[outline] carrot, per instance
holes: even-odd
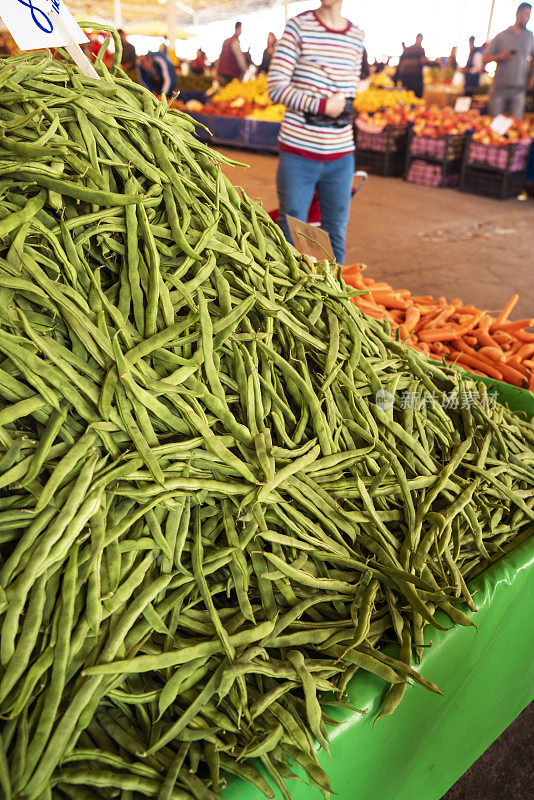
[[[505,332],[510,333],[514,333],[523,329],[534,326],[534,319],[528,319],[518,320],[514,322],[510,322],[502,323],[496,326],[496,330]]]
[[[372,317],[379,320],[386,319],[393,325],[397,328],[398,326],[394,319],[388,314],[387,310],[379,307],[374,307],[371,306],[367,307],[362,307],[362,311]]]
[[[393,291],[391,286],[388,284],[384,282],[374,282],[373,280],[373,283],[371,291],[381,291],[385,290],[391,292],[389,291]]]
[[[525,378],[521,372],[514,368],[506,364],[499,364],[499,369],[501,372],[504,379],[508,382],[519,387],[524,387],[525,383]]]
[[[455,360],[474,368],[497,380],[502,380],[502,374],[500,371],[486,363],[477,357],[470,354],[455,350],[452,350],[450,356],[450,360]]]
[[[471,305],[464,305],[462,308],[462,313],[466,313],[471,314],[477,313],[479,310],[474,305],[470,304]]]
[[[389,308],[394,308],[404,310],[408,309],[408,303],[400,297],[396,296],[393,292],[388,292],[384,290],[376,291],[373,288],[372,295],[376,302]]]
[[[498,346],[494,340],[489,334],[486,330],[484,330],[479,327],[473,332],[473,336],[477,339],[478,343],[482,346],[493,348],[498,348]]]
[[[457,339],[474,328],[484,313],[482,310],[473,315],[469,320],[462,325],[449,326],[441,329],[431,330],[422,330],[419,334],[419,339],[424,342],[447,341]]]
[[[505,356],[501,348],[494,346],[482,346],[477,352],[481,355],[483,355],[495,361],[503,361]]]
[[[506,365],[516,370],[521,373],[524,377],[529,378],[529,371],[527,367],[516,359],[513,358],[508,361],[505,361]]]
[[[371,308],[375,310],[384,310],[383,307],[375,303],[369,296],[365,295],[361,295],[351,299],[355,304],[362,308]]]
[[[450,353],[450,348],[442,342],[434,342],[431,346],[432,351],[439,355]]]
[[[421,317],[421,314],[418,308],[414,306],[410,306],[406,311],[404,323],[401,328],[401,335],[405,338],[414,330]]]
[[[347,265],[342,268],[342,271],[343,275],[346,274],[361,274],[361,265],[359,264],[350,264],[352,265]]]
[[[511,358],[515,358],[517,353],[520,349],[522,345],[521,341],[516,341],[511,343],[510,349],[507,352],[505,356],[505,361],[509,361]]]
[[[463,336],[464,340],[468,345],[473,346],[477,344],[477,338],[473,335],[467,334]]]
[[[454,316],[459,324],[462,324],[468,321],[472,316],[474,312],[464,313],[465,309],[462,309],[462,313],[458,313]]]
[[[534,342],[534,333],[530,333],[526,331],[519,331],[515,333],[516,337],[520,340],[524,342]]]
[[[505,323],[518,301],[520,296],[516,293],[508,302],[498,316],[495,322],[495,328]]]
[[[501,332],[497,331],[491,335],[491,339],[492,339],[494,343],[501,344],[505,344],[509,345],[513,340],[512,336],[505,332]]]
[[[425,295],[423,296],[412,296],[412,301],[417,305],[423,304],[427,304],[433,302],[433,297],[430,295]]]
[[[442,310],[438,314],[434,319],[430,321],[427,327],[430,328],[440,327],[454,314],[455,310],[454,306],[449,304]]]
[[[481,352],[477,351],[466,342],[464,337],[456,339],[452,342],[452,347],[457,350],[477,358],[481,361],[493,367],[494,365],[493,359],[485,355],[481,354]]]
[[[421,315],[426,315],[432,313],[436,313],[437,308],[435,304],[434,305],[423,303],[417,305],[421,313]]]

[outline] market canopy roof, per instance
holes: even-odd
[[[143,25],[146,25],[147,32],[156,25],[167,31],[169,26],[199,24],[236,17],[242,14],[273,7],[280,4],[282,0],[117,0],[67,0],[68,7],[77,19],[122,25],[127,31],[135,29],[136,34],[144,32]]]

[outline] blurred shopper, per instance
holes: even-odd
[[[241,49],[239,39],[242,30],[242,26],[241,22],[236,22],[234,34],[224,41],[218,63],[217,70],[219,79],[222,83],[226,83],[234,79],[242,79],[248,67],[247,61],[244,54]]]
[[[122,45],[122,53],[121,68],[132,77],[136,72],[137,55],[134,45],[128,41],[124,29],[118,29],[118,31]]]
[[[533,6],[529,3],[521,3],[517,9],[515,24],[497,35],[490,43],[484,53],[483,59],[484,63],[497,62],[497,67],[489,99],[489,114],[494,117],[500,114],[507,114],[519,119],[523,118],[527,90],[534,88],[534,35],[527,28]]]
[[[410,46],[404,47],[399,63],[396,75],[397,79],[403,86],[406,90],[412,90],[417,97],[421,98],[423,94],[424,83],[423,80],[423,67],[428,63],[424,48],[422,47],[423,35],[419,33],[414,44]]]
[[[84,31],[90,40],[81,44],[81,49],[90,60],[95,62],[105,41],[109,39],[109,35],[103,34],[97,31]],[[113,61],[113,57],[111,51],[109,50],[109,41],[102,59],[105,66],[109,68]],[[55,58],[60,57],[56,52]]]
[[[150,52],[138,58],[138,70],[141,83],[157,96],[163,96],[169,97],[178,89],[177,77],[175,67],[166,55],[160,52]]]
[[[458,68],[457,53],[457,48],[455,45],[451,50],[449,57],[447,59],[447,69],[452,70],[456,72]]]
[[[397,65],[395,71],[393,78],[395,85],[400,84],[401,82],[402,57],[406,49],[406,45],[403,40],[401,43],[401,48],[402,52]]]
[[[287,239],[291,241],[286,215],[306,221],[314,193],[318,193],[322,228],[329,234],[335,256],[340,265],[344,263],[346,226],[348,221],[354,163],[353,101],[359,79],[362,60],[364,32],[341,15],[342,0],[322,0],[319,9],[302,13],[289,21],[272,57],[268,78],[268,90],[271,101],[287,106],[279,138],[280,155],[277,176],[279,203],[279,223]]]
[[[385,55],[383,61],[378,61],[375,57],[375,60],[372,66],[372,74],[380,74],[384,72],[389,65],[390,57]]]
[[[464,92],[466,96],[471,96],[479,89],[481,75],[484,68],[483,57],[483,52],[481,47],[477,47],[475,43],[475,36],[469,37],[469,55],[465,66],[462,70],[465,76],[465,85]]]
[[[198,75],[203,75],[205,71],[207,62],[206,59],[206,55],[203,50],[199,48],[197,51],[195,59],[191,61],[189,65],[192,72]]]
[[[360,74],[360,80],[366,80],[370,75],[370,67],[368,59],[368,54],[366,48],[363,48],[362,59]]]
[[[268,73],[272,56],[277,42],[276,36],[271,32],[269,32],[267,42],[267,46],[264,51],[262,61],[258,69],[258,73]]]

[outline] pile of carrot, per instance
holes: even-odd
[[[464,305],[460,298],[447,302],[445,297],[434,299],[431,295],[415,296],[408,290],[395,290],[387,283],[364,277],[361,265],[343,267],[343,277],[346,283],[358,290],[367,290],[368,294],[353,297],[353,301],[363,312],[377,319],[387,320],[395,337],[399,336],[408,345],[420,350],[429,357],[460,365],[471,371],[524,388],[534,391],[534,334],[526,330],[534,325],[534,319],[508,320],[519,298],[517,294],[512,297],[499,314],[493,315],[472,305]]]

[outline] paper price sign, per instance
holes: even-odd
[[[0,16],[18,46],[22,50],[26,50],[56,47],[63,47],[74,42],[79,43],[89,41],[65,5],[61,0],[1,0],[0,7]]]
[[[493,120],[490,126],[491,130],[500,135],[503,136],[507,133],[509,129],[514,123],[514,119],[501,114],[498,114]]]
[[[463,96],[457,98],[454,109],[455,113],[464,113],[470,110],[471,106],[471,98]]]

